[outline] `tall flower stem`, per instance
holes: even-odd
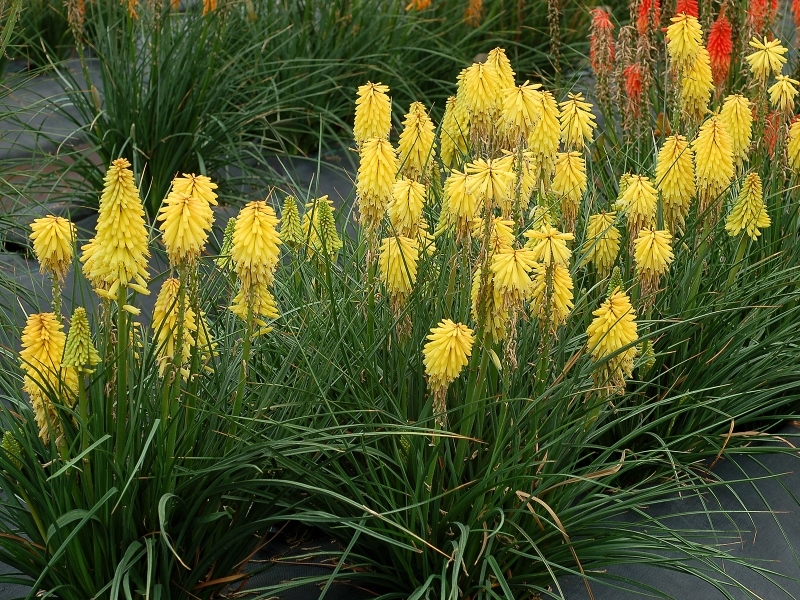
[[[731,288],[741,267],[748,244],[746,239],[746,235],[743,234],[739,236],[739,241],[734,261],[731,267],[730,272],[725,287],[726,291]]]
[[[236,421],[241,413],[247,375],[247,368],[251,346],[251,340],[253,333],[253,305],[249,302],[247,316],[245,336],[243,343],[243,351],[241,367],[235,400],[234,401],[232,412],[233,421],[227,446],[228,452],[232,449],[237,428]]]
[[[116,458],[118,463],[122,462],[124,457],[128,407],[127,406],[127,370],[129,346],[130,342],[129,335],[129,324],[126,312],[123,308],[127,299],[127,288],[120,284],[117,299],[117,317],[118,321],[117,330],[117,398],[116,421]]]

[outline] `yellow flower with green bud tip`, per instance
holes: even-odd
[[[125,158],[114,160],[108,170],[104,180],[104,189],[100,199],[96,235],[82,248],[83,254],[81,258],[84,273],[99,295],[108,299],[116,299],[119,287],[128,288],[143,294],[148,294],[147,283],[148,236],[144,216],[144,211],[129,163]]]
[[[517,143],[520,139],[526,141],[541,116],[541,107],[540,92],[541,84],[531,84],[527,81],[519,86],[506,88],[501,90],[502,100],[502,108],[500,120],[501,126],[512,143]]]
[[[773,108],[782,113],[790,113],[794,111],[795,99],[798,93],[797,85],[800,85],[800,82],[787,76],[781,75],[777,75],[775,84],[770,87],[768,91],[770,95],[770,102]]]
[[[560,103],[560,133],[563,144],[569,150],[582,150],[593,138],[593,132],[596,127],[596,119],[591,110],[593,105],[585,101],[582,94],[574,94],[570,93],[567,100]]]
[[[426,189],[422,184],[411,179],[402,178],[393,184],[392,197],[388,207],[388,217],[395,234],[410,237],[415,235],[419,225],[425,201]]]
[[[695,174],[700,214],[704,213],[711,204],[728,186],[735,173],[733,158],[733,150],[731,137],[719,115],[714,115],[704,122],[701,127],[698,135],[692,143],[695,154]]]
[[[586,239],[583,249],[586,254],[586,261],[591,261],[601,278],[606,276],[611,270],[619,253],[621,234],[615,225],[616,212],[603,212],[589,216]]]
[[[730,236],[736,236],[744,231],[752,240],[756,240],[761,234],[761,230],[770,226],[771,220],[767,212],[766,206],[763,195],[763,188],[760,176],[756,173],[751,173],[746,177],[732,211],[726,219],[725,228]]]
[[[573,300],[573,292],[574,284],[568,268],[561,264],[556,264],[552,268],[550,301],[547,303],[548,275],[548,269],[543,263],[535,263],[531,294],[531,307],[541,320],[549,317],[551,323],[556,326],[564,323],[574,307]]]
[[[595,317],[587,329],[588,341],[588,348],[595,362],[607,361],[602,366],[598,365],[593,374],[596,386],[618,391],[624,390],[625,379],[632,377],[633,361],[637,354],[636,346],[632,346],[621,352],[624,347],[634,344],[638,340],[637,325],[635,318],[635,312],[628,297],[623,291],[616,288],[593,314]]]
[[[777,75],[781,72],[783,65],[788,60],[783,55],[787,53],[788,49],[783,47],[779,39],[768,40],[765,36],[761,42],[757,37],[753,37],[749,44],[755,50],[745,58],[755,79],[764,85],[771,74]]]
[[[228,220],[224,231],[222,243],[219,256],[215,259],[215,263],[219,269],[224,270],[230,269],[232,266],[231,253],[233,245],[233,236],[235,229],[236,219],[233,217]]]
[[[701,46],[689,68],[685,71],[681,80],[681,106],[694,122],[699,122],[708,111],[708,106],[714,86],[709,53],[705,47]]]
[[[495,159],[485,159],[479,158],[468,164],[466,169],[467,177],[467,192],[475,197],[477,204],[489,207],[498,207],[505,216],[510,212],[515,174],[513,170],[513,155]]]
[[[509,245],[494,252],[491,259],[490,268],[493,275],[493,285],[497,292],[502,298],[502,307],[515,310],[522,308],[522,304],[530,297],[532,283],[530,274],[536,262],[532,250],[525,248],[514,248]]]
[[[752,104],[745,96],[738,94],[726,96],[720,115],[720,119],[731,138],[731,148],[736,163],[740,167],[747,158],[747,154],[752,140],[752,125],[753,121]]]
[[[403,129],[399,137],[398,148],[400,168],[402,174],[412,179],[419,180],[427,176],[432,170],[435,160],[435,127],[427,113],[425,106],[419,102],[412,103],[403,123]]]
[[[159,374],[163,377],[166,370],[176,359],[176,355],[180,350],[180,360],[176,366],[185,380],[189,375],[187,367],[191,358],[191,352],[195,342],[195,335],[197,328],[195,313],[190,304],[188,294],[183,293],[183,311],[180,310],[181,285],[179,280],[175,278],[169,278],[164,281],[155,303],[152,323],[152,327],[156,337],[155,341],[159,368]]]
[[[64,354],[62,362],[62,366],[75,369],[78,374],[88,374],[94,371],[94,367],[102,361],[93,343],[87,313],[83,307],[77,307],[73,313],[68,334],[66,338]]]
[[[790,168],[796,173],[800,172],[800,120],[795,120],[790,126],[788,134],[788,142],[787,149]]]
[[[456,323],[449,319],[444,319],[435,327],[431,328],[430,333],[427,337],[428,342],[423,349],[425,371],[428,378],[428,387],[434,395],[434,412],[440,425],[444,426],[445,421],[444,416],[446,409],[445,401],[447,389],[468,363],[471,355],[474,342],[473,331],[464,324]]]
[[[566,231],[574,232],[574,230],[581,199],[587,188],[587,180],[585,162],[580,153],[576,151],[559,153],[555,165],[555,171],[552,186],[552,191],[561,202],[562,220]]]
[[[303,218],[302,229],[303,239],[308,241],[308,254],[309,258],[326,255],[333,259],[342,247],[343,243],[336,229],[335,219],[333,213],[333,202],[325,195],[307,204]],[[313,227],[311,226],[313,216]]]
[[[391,128],[391,101],[388,95],[389,87],[380,83],[368,82],[358,88],[356,103],[354,126],[354,136],[356,143],[360,146],[369,139],[374,138],[387,139]]]
[[[531,230],[524,233],[528,240],[525,245],[532,250],[534,255],[533,259],[548,266],[555,264],[569,265],[569,260],[571,255],[571,251],[568,247],[566,242],[574,240],[574,235],[571,233],[562,233],[553,227],[545,225],[538,230]]]
[[[199,197],[191,196],[183,192],[177,192],[173,189],[168,195],[159,211],[157,219],[161,221],[160,230],[170,264],[175,267],[194,265],[205,248],[214,219],[213,211],[207,201]]]
[[[403,302],[411,292],[417,276],[418,246],[415,239],[398,235],[389,237],[384,239],[381,246],[378,264],[379,264],[380,279],[387,289],[394,302]]]
[[[59,281],[63,281],[72,261],[76,232],[75,225],[65,218],[49,215],[34,220],[31,225],[31,231],[30,238],[33,242],[34,254],[39,262],[42,272],[49,272]]]
[[[494,69],[498,80],[498,85],[501,90],[515,86],[515,73],[508,58],[504,49],[497,47],[489,51],[487,57],[486,64]]]
[[[667,50],[670,58],[678,71],[684,71],[693,65],[702,45],[703,33],[698,18],[682,13],[671,18],[671,22],[666,31],[667,43]]]
[[[279,236],[282,242],[291,248],[296,248],[303,244],[305,240],[301,224],[299,211],[295,197],[287,196],[284,202],[281,212],[279,232]]]
[[[469,147],[470,127],[469,115],[463,102],[458,102],[457,97],[451,96],[446,100],[446,107],[441,126],[440,139],[441,158],[445,168],[450,168],[461,162],[468,152]]]
[[[360,152],[360,162],[358,170],[356,186],[356,194],[361,224],[370,231],[376,230],[382,220],[392,196],[392,189],[398,169],[398,160],[394,149],[386,138],[368,138],[362,145]]]
[[[672,231],[683,228],[690,208],[691,200],[695,194],[694,153],[685,137],[680,134],[667,137],[658,155],[655,172],[656,176],[656,186],[662,196],[665,220]]]
[[[519,190],[519,210],[524,213],[528,208],[533,194],[538,183],[537,178],[535,159],[533,155],[530,151],[525,151],[515,155],[513,169],[517,176],[515,188]]]
[[[240,212],[236,220],[231,258],[241,286],[241,292],[245,300],[249,299],[251,292],[259,285],[271,286],[274,280],[274,274],[279,258],[279,248],[281,241],[275,228],[278,223],[278,219],[273,209],[264,201],[254,201],[246,204]]]
[[[509,320],[509,310],[504,305],[503,298],[494,284],[494,274],[489,270],[484,281],[482,271],[478,266],[473,276],[471,288],[471,316],[477,322],[482,322],[486,332],[495,344],[505,339],[507,332],[506,326]]]

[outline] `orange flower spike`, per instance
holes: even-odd
[[[707,48],[710,56],[714,85],[720,88],[727,78],[731,61],[732,43],[732,30],[731,25],[724,12],[720,12],[720,14],[712,25],[709,32]]]

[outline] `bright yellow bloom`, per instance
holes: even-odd
[[[295,198],[288,196],[285,199],[281,213],[280,222],[279,236],[282,242],[292,248],[296,248],[305,242],[305,237],[302,230],[299,210]]]
[[[21,339],[20,361],[24,372],[23,390],[29,394],[40,436],[45,443],[49,441],[51,432],[59,433],[58,417],[52,403],[53,393],[68,406],[73,406],[78,385],[76,372],[70,368],[64,368],[61,363],[66,339],[60,319],[53,313],[29,314]]]
[[[428,377],[428,385],[431,391],[435,394],[445,391],[452,381],[456,379],[464,367],[468,364],[474,341],[473,331],[465,325],[444,318],[436,327],[430,329],[431,333],[427,336],[428,342],[423,348],[425,370]]]
[[[205,248],[214,218],[212,209],[205,200],[172,190],[168,195],[158,215],[158,220],[162,221],[160,228],[167,255],[172,266],[187,265],[194,264]]]
[[[377,229],[389,203],[392,197],[392,189],[398,168],[398,163],[395,151],[389,142],[382,138],[370,138],[363,143],[360,153],[360,162],[357,178],[356,191],[361,224],[371,231]]]
[[[702,29],[696,17],[682,13],[671,18],[671,24],[667,29],[667,49],[670,57],[676,68],[680,71],[690,68],[695,61],[702,44]]]
[[[490,269],[484,282],[482,272],[479,266],[473,276],[471,290],[471,316],[477,322],[482,322],[486,332],[491,338],[493,343],[497,343],[505,339],[507,332],[507,325],[510,315],[508,308],[504,306],[503,298],[494,285],[494,276]]]
[[[466,108],[471,116],[480,119],[488,117],[498,108],[499,93],[501,88],[501,82],[494,67],[486,63],[475,63],[462,71],[458,78],[459,86],[459,91],[463,93],[463,97]]]
[[[663,146],[659,152],[656,165],[656,186],[662,196],[665,220],[670,230],[674,232],[684,227],[685,218],[689,212],[691,200],[695,194],[694,153],[685,137],[681,135],[674,135],[666,138]]]
[[[540,205],[535,205],[531,210],[529,216],[531,229],[541,229],[545,226],[553,227],[552,217],[548,208]]]
[[[84,273],[100,296],[115,300],[118,287],[127,287],[144,294],[149,293],[146,287],[148,248],[148,238],[144,217],[144,212],[129,163],[125,158],[113,161],[105,177],[104,189],[100,199],[99,212],[95,237],[82,247],[83,253]]]
[[[490,254],[498,250],[503,247],[512,245],[515,239],[514,228],[515,224],[514,221],[501,217],[492,216],[489,221],[488,226],[489,241],[487,245]],[[487,230],[487,224],[483,218],[477,218],[473,220],[472,233],[477,238],[483,238]]]
[[[582,150],[593,138],[593,131],[596,126],[596,120],[591,111],[592,105],[584,100],[583,95],[570,93],[567,100],[560,103],[560,137],[566,149]]]
[[[530,203],[531,198],[536,188],[537,183],[537,177],[535,161],[533,154],[529,151],[525,151],[516,155],[513,168],[514,172],[518,174],[515,186],[515,190],[519,190],[519,205],[520,213],[526,211]]]
[[[369,139],[374,138],[387,139],[391,128],[391,100],[387,94],[389,90],[388,86],[377,83],[368,82],[358,88],[358,94],[356,102],[354,125],[354,139],[359,146]]]
[[[549,91],[541,91],[536,100],[539,104],[539,118],[534,125],[528,137],[528,147],[533,152],[535,159],[538,164],[539,178],[545,184],[549,183],[550,178],[558,150],[560,138],[560,126],[558,118],[560,113],[554,96]]]
[[[307,250],[309,259],[317,255],[322,256],[327,255],[333,260],[339,250],[343,247],[343,243],[336,229],[335,218],[333,214],[333,202],[325,195],[307,204],[302,223],[302,237],[308,244]],[[313,228],[310,224],[313,215]]]
[[[379,263],[380,279],[386,287],[394,302],[403,302],[411,292],[417,276],[418,246],[415,239],[398,235],[385,238],[382,243],[380,250]]]
[[[666,272],[674,258],[671,246],[672,235],[666,230],[657,230],[643,227],[634,243],[635,248],[634,257],[637,271],[641,274],[652,274],[660,276]]]
[[[701,46],[694,60],[684,74],[681,80],[681,100],[682,108],[695,122],[699,122],[708,111],[708,106],[714,86],[709,54],[706,48]]]
[[[527,248],[517,249],[509,246],[499,249],[492,255],[490,269],[494,276],[494,287],[503,299],[503,307],[511,309],[522,309],[522,303],[529,298],[532,282],[529,274],[535,265],[534,252]]]
[[[574,240],[574,235],[571,233],[562,233],[553,227],[545,225],[538,230],[529,230],[523,234],[529,239],[525,246],[529,248],[534,252],[533,260],[541,262],[548,266],[555,264],[560,264],[568,266],[571,252],[566,243],[568,241]]]
[[[511,212],[511,204],[515,174],[513,170],[513,156],[505,156],[497,159],[483,159],[479,158],[467,165],[467,191],[476,198],[476,202],[499,207],[504,216]]]
[[[478,208],[476,197],[468,192],[468,180],[469,176],[466,173],[453,170],[444,183],[444,193],[449,213],[455,221],[459,239],[468,233],[471,222],[477,216]]]
[[[72,261],[73,255],[73,246],[76,234],[75,226],[67,219],[60,217],[49,215],[32,221],[30,238],[33,242],[34,254],[39,262],[42,272],[51,272],[60,282],[64,279]]]
[[[531,307],[538,315],[540,319],[545,319],[549,310],[550,321],[557,326],[565,322],[573,307],[573,293],[574,285],[568,268],[560,264],[554,266],[552,272],[552,292],[549,305],[547,303],[547,267],[540,263],[535,263],[531,296]]]
[[[425,186],[413,180],[403,178],[394,183],[392,192],[393,196],[388,207],[388,214],[390,222],[396,235],[412,237],[416,234],[425,201]]]
[[[796,120],[790,126],[788,134],[788,147],[787,147],[789,163],[790,168],[796,173],[800,171],[800,120]]]
[[[183,312],[181,316],[180,303],[181,287],[179,279],[169,278],[164,281],[155,303],[152,323],[159,366],[159,375],[163,377],[168,366],[174,361],[180,345],[180,360],[177,366],[185,380],[189,374],[187,367],[191,357],[191,351],[194,344],[197,325],[194,311],[190,305],[188,294],[184,292],[183,296]],[[182,334],[182,344],[178,339]]]
[[[796,94],[798,94],[797,86],[800,82],[783,75],[776,75],[776,83],[769,88],[770,100],[772,107],[776,110],[783,113],[788,113],[793,112]]]
[[[434,126],[423,104],[419,102],[412,103],[403,123],[404,127],[400,135],[398,148],[401,173],[410,178],[418,180],[430,172],[434,164],[435,156],[434,142],[435,142]]]
[[[640,229],[651,226],[655,222],[657,207],[657,192],[650,182],[648,177],[637,175],[631,177],[621,200],[625,207],[626,218],[631,240],[635,239]]]
[[[552,191],[561,202],[562,217],[565,231],[574,231],[575,224],[581,199],[587,188],[587,182],[585,162],[580,153],[576,151],[559,153],[555,165],[555,172],[552,184]]]
[[[621,234],[615,225],[616,212],[602,212],[589,217],[586,240],[583,249],[586,254],[586,260],[593,262],[597,271],[601,278],[608,276],[619,254]]]
[[[587,329],[589,350],[594,360],[599,362],[618,352],[624,347],[635,343],[638,339],[637,327],[634,310],[627,295],[617,288],[593,314],[595,318]],[[635,346],[633,346],[609,359],[604,366],[596,370],[594,376],[597,385],[619,390],[624,389],[625,379],[632,375],[633,361],[637,353]]]
[[[468,111],[462,102],[458,102],[456,98],[451,96],[447,99],[445,113],[442,121],[440,135],[441,157],[445,167],[451,167],[461,162],[468,152],[470,132],[470,124]]]
[[[249,294],[245,295],[244,290],[240,288],[229,309],[235,315],[243,321],[247,321],[249,311],[252,306],[253,323],[260,328],[256,333],[262,335],[269,333],[272,329],[264,318],[271,319],[277,319],[280,315],[274,298],[267,284],[260,282],[249,289]]]
[[[752,110],[752,103],[742,95],[737,94],[726,96],[720,115],[720,119],[731,138],[732,152],[739,168],[747,158],[747,153],[751,144],[753,119]]]
[[[771,220],[768,214],[763,196],[763,191],[761,179],[757,173],[751,173],[746,177],[732,211],[726,220],[725,228],[730,236],[737,236],[744,230],[750,238],[755,241],[761,234],[760,230],[770,226]]]
[[[771,74],[779,75],[783,65],[788,60],[783,55],[787,53],[788,49],[782,46],[779,39],[775,39],[768,41],[764,36],[763,41],[759,41],[756,36],[748,44],[756,50],[745,58],[750,65],[750,69],[757,81],[765,83]]]
[[[100,363],[101,359],[92,341],[89,323],[85,309],[77,306],[73,313],[68,334],[66,340],[62,366],[66,368],[73,368],[78,374],[86,374],[91,373],[96,365]]]
[[[211,206],[217,206],[217,195],[213,190],[217,189],[218,185],[212,182],[210,178],[202,175],[188,174],[184,173],[182,177],[177,177],[173,179],[172,186],[172,191],[179,194],[185,194],[202,200]]]
[[[252,292],[258,285],[271,286],[274,280],[274,272],[278,264],[280,239],[275,227],[278,223],[278,219],[273,209],[264,201],[254,201],[246,204],[237,217],[233,238],[231,258],[241,286],[241,296],[248,301]]]
[[[695,172],[700,214],[704,213],[708,208],[727,187],[734,175],[732,144],[731,138],[721,119],[717,114],[707,120],[701,127],[697,138],[691,143],[695,153]]]
[[[511,143],[517,143],[518,139],[527,140],[541,115],[540,84],[531,84],[527,81],[519,86],[501,89],[502,99],[502,108],[501,119],[502,125]]]
[[[627,204],[624,198],[625,194],[630,184],[634,180],[634,176],[630,173],[624,173],[620,178],[618,186],[619,188],[618,196],[612,204],[613,210],[623,211],[627,208]]]
[[[502,89],[514,87],[515,83],[514,77],[515,73],[512,68],[511,64],[503,48],[498,47],[491,50],[488,54],[486,64],[493,68],[497,76],[499,89]]]

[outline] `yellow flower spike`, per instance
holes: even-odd
[[[703,34],[701,26],[696,17],[682,13],[673,17],[666,33],[668,53],[674,65],[678,71],[683,71],[689,68],[694,63],[702,44]]]
[[[552,186],[552,191],[561,202],[562,219],[565,231],[574,232],[575,226],[581,199],[587,188],[587,182],[585,162],[580,153],[576,151],[559,153],[555,165],[555,171]]]
[[[533,259],[548,266],[555,264],[569,265],[569,260],[571,255],[571,251],[568,247],[566,242],[574,240],[574,235],[571,233],[563,233],[550,226],[544,225],[538,230],[531,230],[524,233],[528,240],[525,246],[533,251]]]
[[[685,137],[680,134],[667,137],[658,155],[655,172],[656,176],[656,187],[661,192],[663,203],[664,217],[669,229],[674,232],[684,227],[685,219],[689,212],[691,200],[696,193],[694,167],[694,153]]]
[[[503,307],[514,310],[521,309],[523,302],[529,298],[531,290],[531,278],[529,274],[535,265],[534,252],[527,248],[517,249],[507,246],[499,249],[492,255],[490,269],[493,275],[494,287],[503,299]]]
[[[486,64],[493,68],[497,76],[499,89],[509,88],[514,87],[515,83],[514,79],[515,75],[510,62],[503,48],[498,47],[491,50],[487,56]]]
[[[388,217],[396,235],[411,237],[415,236],[419,225],[425,201],[426,190],[423,185],[413,180],[403,178],[394,183],[392,191],[392,198],[388,207]]]
[[[552,290],[549,307],[547,303],[547,267],[541,263],[535,263],[531,294],[531,307],[540,319],[545,319],[549,310],[550,322],[555,326],[565,323],[573,308],[573,293],[574,285],[568,267],[557,263],[552,269]]]
[[[582,150],[593,138],[593,132],[596,127],[596,119],[591,110],[593,105],[585,101],[582,94],[574,94],[570,93],[567,100],[560,103],[560,135],[565,147],[569,150]]]
[[[618,196],[612,204],[612,209],[619,211],[623,211],[628,207],[624,198],[625,193],[630,184],[634,180],[634,176],[630,173],[624,173],[620,178],[618,186],[619,188]]]
[[[447,389],[468,363],[471,355],[474,342],[473,331],[465,325],[460,323],[455,323],[449,319],[444,319],[437,326],[432,328],[423,350],[425,371],[428,378],[428,386],[434,397],[434,413],[440,426],[444,427],[446,423],[446,406],[445,402]]]
[[[358,88],[354,124],[354,136],[356,143],[360,146],[369,139],[374,138],[387,139],[391,128],[391,101],[388,95],[389,87],[380,83],[368,82]]]
[[[178,336],[180,327],[183,340],[180,350],[180,361],[178,365],[179,370],[185,368],[189,363],[197,329],[195,314],[189,303],[188,294],[184,294],[183,320],[182,325],[179,321],[181,317],[180,305],[180,281],[174,277],[165,280],[157,297],[154,308],[152,326],[154,332],[159,370],[159,375],[163,377],[167,368],[175,359],[179,344]]]
[[[732,152],[737,165],[741,168],[747,157],[752,138],[752,125],[753,121],[752,104],[744,95],[735,94],[726,97],[720,112],[720,119],[731,138]]]
[[[789,163],[790,168],[796,173],[800,172],[800,120],[795,120],[790,126],[788,134],[788,143],[787,147]]]
[[[94,367],[100,363],[101,359],[93,343],[87,313],[83,307],[77,307],[73,312],[69,331],[66,337],[65,347],[62,366],[66,368],[73,368],[77,373],[88,374],[94,371]]]
[[[72,261],[76,230],[74,224],[67,219],[60,217],[49,215],[32,221],[30,238],[33,242],[34,254],[39,262],[42,272],[49,272],[59,281],[63,281]]]
[[[655,222],[657,207],[657,192],[646,176],[635,175],[630,178],[621,200],[624,208],[631,240],[634,240],[642,228],[651,226]]]
[[[505,216],[509,215],[512,207],[513,186],[515,175],[513,168],[513,155],[495,159],[476,159],[473,163],[469,163],[466,168],[467,178],[467,192],[475,198],[479,205],[484,205],[488,208],[497,206]]]
[[[783,47],[779,39],[775,39],[768,41],[765,36],[761,42],[757,37],[753,37],[749,44],[755,50],[746,59],[756,80],[764,84],[771,74],[777,75],[781,72],[783,64],[788,60],[783,55],[787,53],[788,49]]]
[[[537,166],[538,176],[541,183],[545,186],[549,184],[559,146],[561,132],[560,128],[559,117],[560,112],[554,96],[549,91],[541,91],[537,98],[540,117],[533,126],[528,138],[528,148],[533,153]]]
[[[243,321],[247,320],[248,313],[250,306],[252,306],[253,324],[260,328],[256,333],[258,335],[264,335],[273,329],[267,326],[267,322],[263,318],[276,319],[280,316],[275,299],[270,291],[269,287],[266,283],[260,282],[250,288],[249,294],[245,295],[243,289],[240,289],[229,308],[231,312]]]
[[[301,221],[299,211],[295,197],[286,196],[281,212],[279,232],[279,236],[282,242],[291,248],[296,248],[303,244],[305,240],[301,225]]]
[[[205,248],[214,218],[212,209],[205,200],[172,190],[167,197],[158,215],[157,219],[162,222],[159,228],[162,233],[162,237],[170,263],[174,268],[183,265],[193,265]]]
[[[181,177],[176,177],[172,183],[172,191],[179,194],[185,194],[202,200],[211,206],[217,206],[217,194],[213,191],[218,188],[217,184],[213,183],[209,177],[201,175],[189,174],[184,173]]]
[[[586,239],[583,250],[586,254],[586,261],[592,261],[601,279],[610,273],[619,253],[621,234],[615,225],[616,217],[616,212],[603,212],[589,216]]]
[[[458,78],[460,92],[462,92],[465,105],[471,117],[477,119],[482,120],[494,113],[498,107],[498,100],[501,82],[496,71],[493,66],[487,63],[475,63],[462,71]]]
[[[701,46],[694,60],[684,74],[681,80],[681,106],[694,122],[699,122],[708,111],[708,106],[714,86],[709,53],[706,48]]]
[[[671,246],[672,235],[668,231],[643,228],[634,242],[634,259],[642,290],[641,296],[647,307],[654,301],[654,294],[657,290],[660,276],[666,273],[674,258]]]
[[[467,235],[469,232],[472,221],[477,215],[478,209],[477,201],[474,195],[469,193],[467,183],[469,176],[464,172],[453,170],[445,181],[444,186],[444,193],[449,214],[454,220],[454,224],[457,230],[457,237],[460,239]]]
[[[730,236],[736,236],[745,231],[750,238],[755,241],[761,234],[761,230],[770,226],[771,220],[768,214],[763,196],[763,189],[761,179],[757,173],[751,173],[746,177],[732,211],[726,219],[725,228]]]
[[[514,229],[515,225],[514,221],[500,217],[491,216],[488,226],[489,240],[487,245],[489,254],[493,253],[503,247],[513,245],[515,238]],[[472,231],[472,235],[480,239],[485,235],[487,226],[483,218],[477,218],[473,220]]]
[[[73,406],[78,384],[75,369],[63,367],[62,362],[66,339],[60,319],[53,313],[29,314],[21,336],[21,349],[19,356],[22,368],[25,373],[22,390],[29,394],[39,432],[39,436],[46,444],[49,440],[52,432],[58,433],[60,429],[58,418],[52,403],[52,393],[58,394],[58,400],[69,406]]]
[[[339,250],[343,247],[343,243],[336,229],[335,218],[333,214],[333,202],[325,195],[307,204],[302,223],[302,237],[308,244],[308,257],[311,258],[317,255],[327,254],[332,260]],[[311,227],[312,214],[314,220],[313,227]]]
[[[231,258],[241,286],[240,294],[245,302],[251,299],[251,295],[256,293],[258,286],[271,286],[274,280],[274,272],[278,264],[280,239],[275,228],[278,223],[278,219],[273,209],[264,201],[251,201],[244,206],[237,217],[233,238],[233,246],[231,252]],[[259,314],[254,306],[254,315]]]
[[[456,98],[451,96],[447,99],[445,113],[442,121],[440,135],[441,157],[445,167],[450,168],[462,162],[468,152],[469,146],[470,128],[469,115],[463,103],[459,103]]]
[[[371,231],[377,230],[392,196],[392,189],[398,168],[398,160],[394,149],[388,141],[382,138],[370,138],[363,143],[360,153],[360,162],[357,177],[356,190],[360,221],[364,227]]]
[[[798,93],[797,85],[800,85],[800,82],[783,75],[776,75],[776,83],[771,86],[768,91],[770,95],[770,102],[773,108],[782,113],[790,113],[794,111],[795,98]]]
[[[702,215],[728,186],[735,173],[731,138],[719,115],[714,115],[703,123],[697,137],[692,143],[692,147],[695,153],[695,175],[700,214]],[[716,221],[719,203],[711,213],[712,219]]]
[[[417,180],[424,178],[433,169],[435,158],[435,141],[434,126],[423,104],[419,102],[412,103],[403,123],[404,127],[400,135],[398,147],[401,173],[410,178]]]
[[[552,227],[553,225],[551,214],[547,207],[539,205],[535,205],[531,210],[529,216],[531,229],[541,229],[546,226]]]
[[[620,392],[624,390],[625,379],[631,377],[633,369],[633,360],[637,354],[635,345],[612,357],[626,346],[633,344],[638,340],[638,333],[634,310],[627,295],[617,288],[601,305],[597,310],[593,311],[594,319],[587,329],[588,339],[588,348],[595,362],[609,359],[603,366],[596,369],[593,375],[597,386]]]
[[[534,126],[541,116],[542,105],[540,97],[541,93],[539,84],[531,84],[527,81],[519,86],[501,89],[502,103],[501,123],[511,143],[518,143],[520,139],[526,141],[531,134]]]
[[[100,199],[99,212],[95,237],[82,247],[83,255],[81,259],[84,273],[95,289],[102,291],[116,290],[119,286],[132,288],[146,295],[147,260],[149,256],[148,236],[144,218],[144,212],[129,163],[126,159],[117,159],[110,165],[104,180],[104,189]],[[139,285],[135,289],[132,284]]]
[[[379,265],[380,279],[387,289],[393,301],[403,303],[411,292],[417,276],[418,246],[415,239],[398,235],[390,237],[384,239],[380,248]]]
[[[473,276],[471,288],[471,316],[477,322],[483,321],[483,325],[487,334],[491,337],[493,343],[498,343],[507,337],[507,324],[511,313],[504,305],[503,298],[494,284],[494,276],[491,270],[487,273],[486,280],[483,280],[482,270],[479,266]],[[483,285],[483,293],[480,292]]]
[[[528,209],[533,194],[536,189],[537,179],[535,160],[531,152],[527,151],[515,155],[513,168],[514,172],[518,174],[515,186],[515,190],[519,190],[519,207],[521,214]]]

